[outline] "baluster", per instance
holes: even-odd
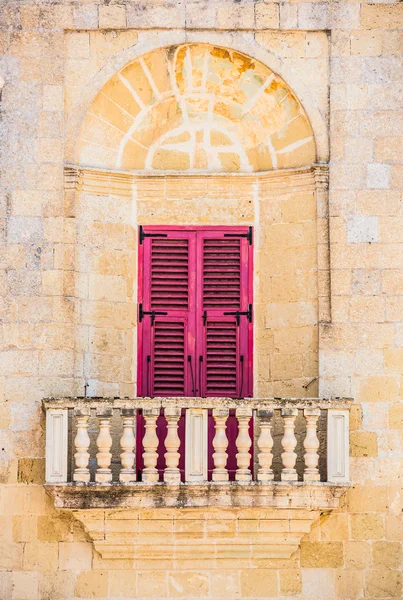
[[[215,435],[213,439],[213,445],[215,452],[213,453],[214,467],[212,474],[212,481],[229,481],[229,476],[226,467],[228,456],[226,451],[228,446],[228,441],[226,433],[226,424],[229,414],[228,409],[213,409],[213,416],[215,423]]]
[[[178,433],[178,423],[181,413],[181,409],[174,407],[168,407],[164,409],[164,414],[167,421],[167,436],[165,440],[166,454],[165,452],[166,468],[164,474],[164,481],[170,483],[180,483],[180,471],[178,467],[180,456],[179,451],[180,441]]]
[[[90,481],[90,472],[88,466],[90,455],[88,451],[90,443],[90,439],[88,433],[88,424],[90,413],[90,409],[82,410],[77,409],[73,412],[76,419],[77,432],[74,441],[76,452],[74,456],[76,467],[73,476],[73,481],[86,483]]]
[[[319,440],[317,434],[317,422],[320,415],[320,409],[309,408],[304,410],[304,416],[306,420],[307,428],[306,436],[304,442],[305,454],[304,458],[305,462],[304,477],[304,481],[320,481],[320,476],[318,466],[319,456],[317,452],[319,445]]]
[[[297,440],[295,436],[295,420],[298,414],[298,409],[282,409],[281,413],[284,419],[284,435],[281,441],[284,451],[281,455],[283,466],[281,474],[281,481],[298,481],[298,476],[295,467],[297,455],[294,451],[297,444]]]
[[[235,410],[238,423],[238,435],[236,440],[237,452],[236,456],[237,462],[237,468],[235,478],[238,481],[250,481],[252,478],[252,474],[250,468],[250,463],[251,457],[250,453],[251,441],[249,431],[249,422],[252,416],[252,408],[240,408]]]
[[[136,471],[134,467],[135,459],[135,455],[134,450],[136,441],[134,432],[135,422],[135,409],[121,409],[123,432],[120,441],[122,452],[120,456],[122,467],[119,476],[120,483],[132,483],[136,481]]]
[[[157,450],[159,442],[156,431],[156,422],[160,413],[160,409],[145,409],[143,413],[145,420],[145,434],[143,440],[143,444],[144,450],[143,455],[144,466],[142,480],[145,482],[157,482],[159,479],[159,474],[157,468],[156,468],[158,456]]]
[[[260,434],[257,443],[259,449],[258,458],[259,466],[257,478],[258,481],[272,481],[274,477],[272,466],[273,455],[271,451],[273,447],[273,441],[271,433],[271,420],[273,416],[273,410],[258,410],[257,414],[259,419],[260,429]]]
[[[95,476],[95,481],[99,483],[108,483],[112,481],[112,472],[110,468],[112,456],[110,451],[112,444],[112,439],[110,433],[110,420],[112,416],[112,410],[101,408],[97,410],[97,415],[99,419],[99,433],[96,440],[98,451],[96,455],[97,463],[97,468]]]

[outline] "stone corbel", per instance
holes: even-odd
[[[274,490],[273,486],[265,485],[257,492],[255,486],[252,505],[247,500],[248,492],[234,486],[229,490],[218,485],[214,491],[208,486],[183,486],[180,495],[175,485],[163,490],[161,486],[149,487],[135,498],[132,490],[126,492],[125,500],[116,496],[113,488],[103,492],[109,494],[110,504],[120,508],[101,509],[91,508],[73,510],[72,514],[82,525],[102,559],[151,560],[191,560],[194,555],[194,540],[196,531],[198,543],[196,561],[203,557],[216,560],[219,567],[220,560],[233,556],[248,560],[259,559],[288,559],[299,548],[302,538],[311,531],[313,523],[339,506],[340,496],[347,490],[344,486],[302,485],[286,485]],[[184,499],[183,495],[204,497],[206,501],[204,508],[180,508]],[[233,500],[230,505],[221,504],[219,497]],[[75,495],[80,496],[80,490],[76,488]],[[95,493],[93,499],[101,497]],[[150,501],[145,502],[147,495]],[[157,505],[165,508],[160,510]]]

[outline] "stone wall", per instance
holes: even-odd
[[[226,598],[381,599],[402,597],[402,478],[403,261],[401,63],[403,8],[401,3],[323,2],[139,2],[100,3],[86,2],[2,2],[0,12],[0,75],[5,81],[1,98],[1,289],[0,417],[1,437],[0,598],[7,600],[49,600],[81,598]],[[353,485],[340,509],[315,525],[291,560],[247,559],[230,553],[220,564],[197,560],[197,549],[206,534],[231,537],[241,526],[258,531],[264,518],[217,518],[213,510],[179,522],[194,537],[195,559],[176,561],[151,557],[138,562],[100,559],[75,519],[54,510],[43,488],[44,425],[40,402],[43,395],[82,395],[86,383],[90,392],[111,395],[133,393],[135,322],[135,223],[166,220],[204,221],[199,202],[214,205],[207,219],[215,223],[250,223],[263,229],[256,256],[259,279],[266,287],[257,288],[258,313],[255,361],[259,395],[302,395],[302,383],[319,376],[319,394],[354,397],[351,442],[351,477]],[[186,43],[204,43],[231,49],[261,62],[285,81],[305,110],[315,135],[317,163],[327,162],[330,138],[330,196],[320,187],[299,192],[295,187],[277,193],[270,178],[257,182],[257,175],[240,176],[231,192],[230,210],[225,212],[195,177],[161,188],[161,182],[140,177],[135,181],[137,211],[134,217],[124,193],[96,193],[78,181],[74,170],[64,179],[65,163],[76,165],[75,151],[82,120],[100,90],[122,67],[155,49]],[[312,272],[318,274],[311,302],[322,301],[312,320],[298,306]],[[173,528],[176,511],[143,514],[146,530]],[[123,298],[116,309],[104,298],[106,281]],[[312,224],[306,244],[299,244],[305,220]],[[288,228],[279,235],[274,249],[272,233],[283,224]]]

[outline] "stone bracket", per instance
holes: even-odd
[[[158,559],[190,560],[194,552],[194,539],[197,532],[197,559],[206,558],[217,560],[234,556],[245,559],[288,558],[297,550],[304,535],[310,531],[312,524],[322,515],[338,508],[340,498],[349,487],[324,483],[294,483],[274,482],[267,484],[256,482],[244,484],[230,482],[225,483],[191,484],[144,484],[103,486],[94,484],[84,485],[46,485],[47,492],[53,497],[56,508],[71,509],[74,517],[82,523],[96,550],[103,559],[154,560]]]

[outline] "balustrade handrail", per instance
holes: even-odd
[[[318,424],[326,412],[326,442],[322,448],[327,454],[327,483],[347,483],[349,476],[349,410],[353,400],[345,398],[328,399],[310,398],[303,399],[255,398],[240,399],[224,398],[106,398],[63,397],[43,399],[43,404],[46,414],[46,482],[68,484],[68,458],[74,451],[74,464],[71,479],[74,484],[88,484],[92,480],[99,484],[136,484],[140,481],[148,483],[158,483],[160,479],[169,484],[180,484],[185,476],[185,482],[228,482],[230,478],[230,461],[233,466],[231,472],[236,481],[245,483],[296,482],[300,479],[307,483],[321,482]],[[116,453],[116,442],[120,445],[118,481],[113,481],[112,450]],[[112,421],[120,414],[118,434],[112,432]],[[185,437],[180,440],[179,429],[182,416],[185,424]],[[296,429],[299,417],[303,418],[303,439]],[[231,418],[235,428],[231,446],[228,434]],[[73,443],[69,442],[69,422],[72,435],[74,427],[76,432]],[[181,443],[186,465],[180,469]],[[158,428],[160,417],[164,425],[164,434]],[[208,443],[208,422],[212,426]],[[136,433],[139,437],[140,445],[136,444]],[[277,461],[276,474],[272,464]],[[208,473],[209,460],[213,464]],[[90,420],[96,415],[98,422]]]
[[[236,399],[232,398],[174,397],[155,397],[151,398],[139,397],[128,398],[124,397],[80,397],[51,397],[43,399],[43,406],[45,410],[52,408],[70,408],[74,409],[81,408],[90,408],[95,409],[100,406],[121,409],[134,408],[138,409],[174,407],[185,408],[198,408],[203,409],[220,408],[235,409],[243,407],[247,407],[253,410],[264,409],[294,408],[299,409],[311,408],[328,409],[344,409],[349,410],[353,402],[353,398],[333,398],[329,399],[317,398],[248,398]]]

